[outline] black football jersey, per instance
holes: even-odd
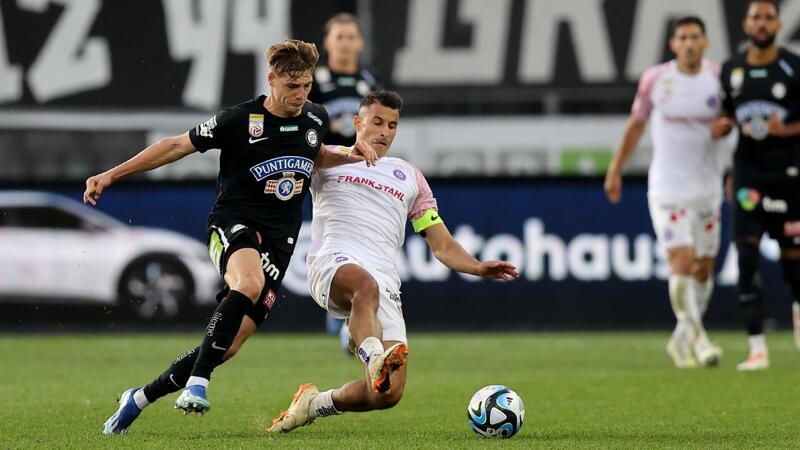
[[[328,114],[322,106],[307,101],[299,116],[284,118],[273,115],[264,106],[265,95],[221,111],[205,122],[190,130],[189,135],[194,146],[201,153],[212,148],[220,148],[220,166],[217,184],[217,197],[209,217],[209,225],[236,222],[253,225],[268,234],[267,238],[288,248],[296,241],[300,227],[302,201],[309,189],[314,163],[328,130]]]
[[[733,115],[740,130],[740,135],[734,159],[734,170],[739,176],[757,181],[779,182],[797,179],[800,162],[800,136],[785,138],[767,135],[767,121],[771,115],[777,114],[786,124],[800,120],[800,57],[781,47],[778,59],[771,64],[763,66],[752,66],[747,63],[745,53],[736,54],[723,65],[720,76],[722,88],[723,108]],[[750,136],[744,136],[741,132],[743,125],[750,128]]]
[[[361,69],[355,74],[343,74],[332,71],[326,66],[321,65],[316,68],[312,89],[308,99],[322,105],[326,108],[331,121],[329,134],[325,142],[326,144],[350,146],[355,143],[355,130],[352,123],[353,117],[357,114],[362,97],[374,90],[378,89],[378,80],[371,72],[365,69]]]

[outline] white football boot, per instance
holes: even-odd
[[[296,428],[313,423],[314,419],[310,414],[310,409],[311,401],[320,393],[315,384],[307,383],[300,386],[298,391],[294,395],[293,399],[287,411],[281,412],[279,416],[272,421],[272,426],[267,430],[269,433],[288,432]]]

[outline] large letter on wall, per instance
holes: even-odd
[[[268,71],[265,53],[268,46],[281,41],[286,37],[291,35],[290,29],[290,9],[289,0],[235,0],[234,9],[231,48],[236,53],[252,53],[255,60],[255,95],[260,95],[268,88],[266,79]]]
[[[579,70],[582,79],[591,82],[601,82],[612,81],[615,77],[614,62],[602,9],[603,0],[527,0],[522,33],[521,58],[519,69],[519,77],[521,81],[531,83],[547,83],[553,80],[556,60],[555,56],[558,49],[558,36],[559,24],[563,22],[569,24]]]
[[[472,26],[471,46],[467,48],[443,48],[442,39],[444,33],[446,0],[410,0],[409,5],[409,23],[406,36],[406,46],[397,53],[393,78],[397,84],[440,84],[455,83],[478,84],[499,84],[503,77],[510,9],[510,0],[464,0],[460,1],[459,20],[468,23]]]
[[[163,0],[170,54],[176,61],[192,60],[191,66],[182,99],[186,105],[208,110],[219,107],[225,64],[226,40],[226,23],[228,2],[219,0]],[[193,8],[197,5],[197,11]]]
[[[691,14],[701,17],[706,27],[706,33],[710,40],[710,45],[704,57],[721,63],[729,54],[728,34],[723,12],[722,2],[717,0],[672,0],[668,1],[658,0],[639,0],[635,17],[626,71],[627,78],[632,81],[636,81],[647,68],[662,62],[662,51],[665,44],[664,39],[668,32],[667,28],[671,19]]]
[[[37,102],[45,102],[52,99],[105,86],[111,81],[111,68],[109,47],[106,39],[96,37],[88,38],[89,31],[101,7],[99,0],[19,0],[19,6],[38,12],[45,12],[50,3],[61,4],[64,9],[40,52],[28,72],[28,84]]]

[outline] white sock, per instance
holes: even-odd
[[[133,393],[133,398],[135,403],[137,407],[141,410],[150,404],[150,402],[145,395],[143,389],[139,389]]]
[[[334,405],[332,398],[333,389],[319,393],[310,403],[310,417],[320,417],[341,414]]]
[[[695,278],[691,277],[688,281],[685,298],[686,312],[689,323],[692,328],[694,339],[693,343],[696,349],[701,349],[711,344],[702,323],[702,316],[700,300],[698,295],[702,289],[698,282]]]
[[[701,316],[707,311],[714,285],[713,276],[709,276],[705,281],[696,280],[696,294]]]
[[[209,380],[205,378],[193,376],[190,376],[188,380],[187,379],[186,387],[188,388],[189,386],[198,385],[203,386],[201,387],[207,388],[209,384]]]
[[[748,339],[750,350],[750,356],[758,354],[762,354],[768,357],[768,351],[764,333],[759,335],[749,335]]]
[[[685,337],[691,342],[695,337],[693,328],[689,322],[687,307],[687,293],[690,277],[683,275],[678,275],[672,274],[669,278],[668,282],[670,303],[678,323],[674,333],[684,333]]]
[[[371,336],[365,339],[358,347],[358,355],[362,360],[364,362],[365,366],[369,367],[369,363],[373,357],[378,356],[382,354],[384,350],[383,345],[377,337]]]

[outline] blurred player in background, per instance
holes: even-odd
[[[315,166],[323,167],[361,160],[359,149],[343,153],[320,147],[328,128],[328,117],[322,106],[306,101],[318,55],[315,45],[295,40],[287,40],[271,47],[267,53],[270,93],[221,111],[205,122],[179,136],[168,137],[148,147],[129,160],[103,173],[87,178],[84,202],[94,205],[107,187],[126,176],[151,170],[178,160],[196,151],[203,152],[213,148],[221,149],[217,197],[208,220],[209,254],[225,282],[225,288],[218,296],[219,303],[204,332],[201,344],[178,357],[165,372],[143,388],[131,388],[124,391],[119,401],[119,408],[104,424],[103,434],[118,434],[126,432],[143,408],[166,395],[184,388],[174,406],[187,412],[205,413],[211,408],[206,393],[213,369],[234,356],[248,338],[265,319],[272,306],[294,249],[301,223],[301,207]],[[370,147],[368,160],[373,163],[377,156]]]
[[[348,13],[340,13],[330,18],[325,24],[323,44],[327,54],[327,65],[320,64],[316,67],[313,86],[308,98],[313,102],[322,104],[328,112],[331,121],[329,133],[325,143],[336,145],[351,146],[355,143],[355,130],[353,126],[353,117],[357,114],[361,98],[368,93],[378,88],[377,78],[368,70],[360,66],[360,58],[365,46],[362,28],[356,16]],[[344,321],[326,314],[326,327],[329,333],[339,334],[341,347],[346,353],[350,354],[348,346],[349,337],[348,328],[342,325]]]
[[[733,235],[738,251],[738,297],[743,309],[749,340],[749,357],[737,366],[737,370],[756,370],[769,368],[769,356],[763,329],[764,309],[758,268],[760,256],[759,245],[765,231],[780,244],[782,271],[794,297],[793,312],[796,344],[800,350],[800,214],[800,96],[800,57],[777,45],[775,38],[781,27],[778,2],[769,0],[757,0],[749,2],[743,24],[749,42],[745,51],[734,56],[724,64],[720,77],[723,88],[723,115],[713,127],[716,138],[729,133],[735,123],[739,129],[739,139],[734,158],[732,188]]]
[[[438,260],[451,269],[489,279],[511,280],[520,276],[514,266],[504,261],[478,261],[454,240],[439,214],[436,201],[425,178],[415,166],[401,159],[386,156],[397,132],[402,100],[396,93],[382,91],[368,94],[362,101],[358,115],[353,119],[358,138],[371,145],[381,158],[373,169],[363,164],[354,164],[346,170],[319,170],[312,187],[314,211],[312,226],[312,242],[308,257],[310,293],[319,305],[337,317],[348,318],[354,345],[365,369],[365,378],[351,381],[338,388],[320,393],[314,384],[302,384],[287,411],[274,420],[269,432],[286,432],[313,422],[316,417],[332,415],[347,411],[367,411],[392,407],[400,401],[406,380],[407,339],[400,294],[400,281],[396,266],[397,257],[405,238],[406,220],[410,220],[414,230],[424,238]],[[352,236],[370,236],[360,240]]]
[[[610,201],[615,204],[621,200],[623,166],[638,144],[648,120],[652,122],[653,157],[648,176],[648,202],[652,221],[659,243],[666,249],[670,266],[669,289],[670,301],[677,320],[677,324],[666,350],[678,368],[716,365],[721,357],[721,350],[711,343],[702,324],[702,317],[707,308],[713,287],[714,260],[719,249],[720,231],[720,211],[725,153],[712,140],[709,126],[719,113],[719,98],[718,66],[702,57],[709,44],[703,21],[691,15],[675,22],[669,44],[677,58],[646,71],[641,78],[635,100],[621,142],[608,169],[604,187]]]

